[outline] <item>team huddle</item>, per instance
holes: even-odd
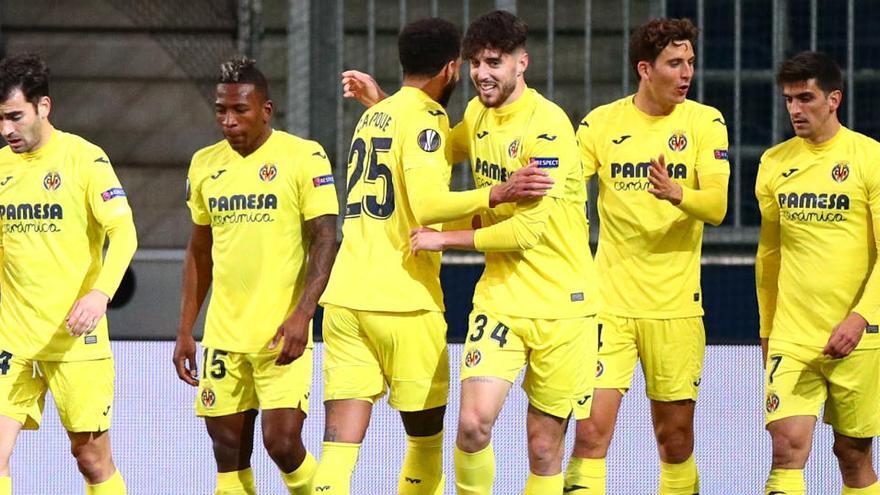
[[[606,462],[619,409],[639,361],[643,369],[660,460],[659,495],[698,495],[701,487],[694,452],[694,417],[705,351],[700,266],[703,224],[720,225],[726,213],[729,172],[727,122],[717,109],[686,99],[693,75],[698,29],[687,19],[652,19],[630,36],[629,63],[639,82],[636,93],[591,110],[574,128],[564,110],[526,85],[528,27],[513,14],[496,10],[474,20],[465,32],[442,18],[423,19],[404,26],[398,38],[403,87],[387,96],[367,73],[343,73],[344,94],[367,106],[355,127],[347,160],[344,206],[339,206],[332,168],[322,145],[270,127],[274,109],[265,77],[250,59],[224,62],[216,88],[215,115],[225,139],[194,154],[187,175],[186,201],[193,223],[184,263],[180,318],[173,360],[179,378],[196,388],[195,411],[205,422],[217,466],[216,495],[256,494],[250,460],[258,411],[266,449],[291,494],[347,494],[375,402],[387,394],[389,406],[399,411],[407,442],[397,490],[400,495],[439,495],[445,488],[442,447],[450,378],[440,274],[440,252],[451,249],[485,252],[485,268],[476,288],[460,365],[461,386],[454,456],[454,484],[459,495],[491,495],[496,463],[491,431],[514,381],[524,371],[529,472],[522,494],[536,495],[621,493],[606,483]],[[806,494],[804,471],[819,410],[832,428],[845,494],[880,494],[872,462],[872,438],[880,433],[880,274],[875,272],[880,213],[880,175],[870,168],[880,143],[842,126],[837,117],[844,89],[839,66],[822,52],[804,52],[784,61],[776,74],[796,136],[770,149],[761,157],[755,189],[763,221],[755,266],[765,378],[763,405],[774,456],[764,495]],[[20,429],[38,428],[47,390],[53,396],[89,494],[125,494],[125,482],[112,461],[110,445],[114,373],[105,313],[138,242],[125,193],[102,149],[49,124],[48,68],[33,54],[0,60],[0,131],[8,146],[0,150],[0,495],[13,493],[8,463]],[[312,316],[323,306],[324,438],[319,462],[301,441],[312,381]],[[465,63],[478,96],[469,101],[461,122],[451,125],[445,109]],[[599,239],[595,259],[590,252],[586,181],[595,175],[598,181]],[[450,192],[451,165],[469,160],[476,189]],[[211,288],[200,360],[192,328]],[[569,464],[563,467],[565,431],[571,417],[576,421],[576,442]],[[343,214],[343,239],[337,253],[336,221]]]

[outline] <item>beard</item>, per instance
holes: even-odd
[[[517,84],[516,78],[509,79],[511,80],[497,82],[497,96],[488,100],[484,100],[478,82],[474,81],[475,89],[480,98],[481,103],[485,106],[491,108],[499,107],[500,106],[507,101],[511,94],[516,90]]]
[[[438,104],[439,102],[443,108],[446,108],[457,85],[457,79],[452,79],[444,88],[438,100]]]

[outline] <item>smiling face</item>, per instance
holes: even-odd
[[[48,96],[41,97],[36,104],[25,99],[24,95],[20,89],[14,89],[7,98],[0,103],[0,132],[14,153],[23,153],[35,151],[48,141],[51,130],[51,126],[48,121],[48,117],[51,107],[51,102]]]
[[[485,47],[470,60],[470,75],[480,100],[486,107],[497,108],[511,102],[520,82],[524,85],[524,80],[522,76],[528,64],[528,57],[526,51],[519,49],[511,53],[503,53],[499,50]]]
[[[694,73],[695,54],[690,41],[672,41],[662,50],[653,63],[645,61],[639,62],[638,71],[641,78],[641,82],[656,105],[662,108],[668,108],[685,101]]]
[[[836,112],[842,100],[842,93],[838,90],[834,90],[826,94],[817,84],[816,78],[803,81],[783,84],[783,93],[786,105],[795,134],[810,141],[821,142],[826,135],[833,135],[838,123]]]
[[[272,101],[268,100],[256,89],[254,84],[246,83],[221,83],[216,86],[215,116],[227,141],[234,150],[243,156],[247,156],[265,142],[271,132],[269,124],[273,109]]]

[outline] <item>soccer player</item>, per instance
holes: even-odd
[[[597,349],[595,274],[588,242],[589,231],[584,210],[586,192],[574,132],[565,112],[526,85],[524,75],[529,63],[526,47],[527,25],[509,12],[495,11],[475,19],[466,32],[463,49],[478,96],[469,103],[463,120],[452,132],[452,145],[457,157],[469,156],[477,187],[501,183],[515,171],[531,165],[547,171],[556,181],[546,197],[494,208],[479,215],[482,229],[439,232],[424,228],[412,233],[413,252],[453,249],[479,250],[486,253],[485,271],[477,285],[462,361],[461,405],[455,453],[456,483],[459,494],[490,494],[494,479],[495,462],[491,441],[492,427],[518,373],[526,368],[523,386],[529,398],[527,426],[530,471],[524,494],[560,494],[563,490],[562,464],[564,431],[570,415],[581,420],[589,415],[593,376],[582,364],[595,362]]]
[[[233,59],[223,64],[216,89],[215,114],[225,139],[194,154],[188,175],[187,200],[194,225],[184,264],[180,322],[173,360],[180,379],[197,388],[196,414],[205,418],[218,469],[216,495],[256,493],[250,463],[257,410],[262,409],[263,444],[280,470],[290,494],[306,494],[317,462],[302,445],[301,430],[307,413],[312,371],[311,320],[327,281],[336,251],[336,221],[338,206],[330,165],[321,145],[271,128],[274,106],[269,96],[266,79],[251,59]],[[211,282],[214,286],[204,331],[202,375],[198,378],[192,329]]]
[[[325,434],[321,461],[313,483],[314,494],[349,494],[352,475],[374,403],[390,389],[389,404],[399,411],[407,436],[407,447],[396,493],[407,495],[443,493],[442,438],[449,377],[443,298],[439,280],[440,255],[436,253],[412,254],[409,244],[410,231],[418,227],[465,218],[470,226],[470,217],[500,203],[540,197],[553,182],[540,168],[525,169],[505,184],[497,184],[466,192],[449,192],[450,168],[446,153],[449,134],[448,118],[444,109],[459,78],[461,31],[447,20],[429,18],[406,25],[398,37],[399,56],[404,76],[402,89],[364,112],[359,120],[352,140],[348,169],[348,187],[342,245],[321,303],[325,307],[324,324]]]
[[[880,217],[880,174],[875,163],[880,155],[880,142],[841,126],[836,113],[843,99],[841,70],[829,56],[816,52],[803,52],[784,62],[776,73],[796,136],[764,152],[755,184],[762,220],[756,263],[756,278],[760,317],[760,334],[765,366],[765,422],[772,439],[773,459],[764,494],[793,495],[805,494],[804,467],[808,458],[819,409],[824,405],[824,419],[834,430],[834,451],[843,477],[843,495],[880,494],[880,488],[872,464],[872,441],[880,432],[880,335],[877,328],[880,305],[880,275],[876,263]]]
[[[127,198],[103,150],[78,136],[55,129],[49,120],[52,104],[49,94],[48,67],[38,56],[24,53],[0,61],[0,132],[8,145],[0,150],[0,224],[2,270],[0,274],[0,495],[12,494],[9,461],[20,429],[38,429],[47,390],[51,391],[71,444],[71,450],[86,481],[87,495],[117,495],[127,493],[125,484],[111,457],[110,430],[114,389],[114,367],[105,312],[137,247],[136,232]],[[101,258],[106,237],[111,240],[105,257]]]
[[[694,439],[693,424],[705,346],[700,271],[703,223],[720,224],[726,212],[729,169],[725,120],[716,109],[685,99],[694,74],[694,44],[699,30],[687,19],[654,19],[636,29],[630,37],[629,61],[640,82],[636,93],[592,110],[580,123],[577,134],[586,178],[598,175],[600,231],[596,259],[603,303],[599,318],[600,349],[591,417],[578,423],[575,447],[566,475],[566,493],[605,494],[606,470],[605,462],[622,398],[630,387],[636,364],[641,359],[661,464],[659,494],[691,495],[699,492],[698,472],[693,456]]]

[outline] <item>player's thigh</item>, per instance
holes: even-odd
[[[880,435],[880,349],[857,349],[843,359],[828,359],[822,366],[829,384],[827,400],[825,406],[824,421],[832,426],[836,433],[853,438],[868,438]]]
[[[494,377],[513,383],[527,361],[527,351],[522,334],[523,330],[510,322],[520,319],[495,314],[476,307],[469,316],[469,327],[462,354],[461,371],[461,381],[476,377]]]
[[[595,377],[591,364],[597,361],[597,352],[598,330],[595,316],[586,317],[554,320],[532,320],[532,327],[526,344],[529,350],[527,370],[523,385],[529,397],[530,404],[542,412],[558,418],[566,418],[572,414],[576,420],[589,417]]]
[[[597,320],[598,336],[598,357],[596,371],[596,388],[609,389],[617,389],[623,395],[631,386],[632,378],[638,359],[638,352],[634,320],[600,313]]]
[[[768,347],[768,357],[765,369],[765,392],[764,399],[765,425],[782,419],[800,416],[810,416],[816,418],[821,407],[826,400],[827,383],[819,368],[819,363],[822,358],[821,349],[802,346],[792,343],[775,340],[771,338]]]
[[[313,362],[313,349],[307,346],[301,356],[289,364],[283,365],[275,364],[280,351],[248,354],[247,358],[253,371],[253,377],[255,392],[260,409],[298,409],[307,414],[309,407],[309,398],[311,389]]]
[[[253,370],[246,354],[211,348],[203,348],[202,372],[195,401],[196,415],[202,417],[221,417],[259,408],[255,388]]]
[[[326,304],[323,319],[324,356],[323,360],[324,394],[324,401],[356,399],[366,400],[372,403],[383,395],[386,388],[379,357],[362,325],[362,311]]]
[[[422,411],[445,406],[448,398],[449,380],[449,366],[446,337],[446,321],[441,311],[416,311],[399,313],[379,312],[363,312],[360,319],[378,355],[385,382],[390,385],[389,405],[401,411]]]
[[[705,331],[701,317],[660,320],[646,319],[636,320],[639,352],[646,381],[647,394],[650,399],[659,402],[668,402],[697,399],[701,378],[705,349]]]
[[[33,361],[16,357],[6,351],[0,351],[0,415],[10,419],[16,422],[25,429],[37,429],[40,425],[47,386],[43,376],[36,369]]]
[[[113,358],[95,360],[64,362],[41,362],[39,366],[44,374],[53,397],[62,423],[68,432],[103,432],[108,430],[112,423],[115,374]]]

